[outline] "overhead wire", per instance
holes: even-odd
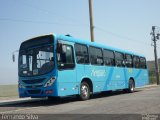
[[[125,36],[123,35],[118,34],[107,30],[98,26],[95,26],[94,28],[102,32],[109,34],[118,38],[119,38],[129,41],[134,42],[139,44],[140,43],[144,44],[148,46],[151,46],[151,44],[138,40],[133,39]]]
[[[72,23],[72,24],[67,24],[65,22],[65,24],[57,22],[43,21],[26,20],[22,19],[5,18],[0,18],[0,21],[4,21],[19,22],[33,23],[40,24],[49,24],[62,25],[75,26],[88,27],[88,28],[91,27],[87,24],[74,24],[73,23],[73,22]],[[128,37],[121,35],[118,34],[107,30],[98,26],[94,26],[94,28],[102,32],[109,34],[118,38],[119,38],[129,41],[133,42],[140,43],[151,46],[152,45],[139,40],[132,39]],[[43,9],[34,5],[29,4],[25,2],[21,3],[23,2],[17,2],[19,3],[32,8],[33,9],[35,9],[47,14],[53,15],[57,17],[57,12],[50,11],[45,9]],[[70,19],[70,21],[71,21],[75,21],[74,22],[75,23],[76,20],[78,22],[80,22],[75,19],[69,17],[63,16],[61,15],[60,17],[68,19]]]
[[[71,23],[75,22],[73,23],[77,22],[79,24],[75,26],[80,26],[87,27],[85,26],[89,27],[89,24],[80,23],[82,24],[80,24],[78,20],[67,16],[61,15],[63,14],[59,15],[59,13],[57,16],[57,12],[47,10],[43,8],[36,6],[32,4],[29,4],[23,1],[23,2],[23,4],[21,0],[21,2],[17,2],[33,9],[34,9],[38,10],[46,14],[50,14],[48,15],[53,16],[57,18],[58,17],[64,19],[68,19],[72,22]]]
[[[83,27],[85,27],[80,25],[74,24],[67,23],[69,24],[65,23],[54,22],[46,21],[38,21],[34,20],[36,21],[32,20],[21,19],[7,18],[0,18],[0,21],[5,21],[18,22],[28,23],[41,24],[52,24],[57,25],[70,26]]]
[[[79,25],[73,24],[66,24],[54,22],[44,21],[38,21],[28,20],[20,19],[6,18],[0,18],[0,21],[4,21],[19,22],[27,23],[42,24],[52,24],[57,25],[70,26],[74,26],[79,27],[77,26]],[[129,41],[134,42],[139,44],[140,43],[151,46],[151,44],[146,43],[142,41],[137,40],[129,38],[125,36],[120,35],[116,33],[114,33],[105,29],[104,29],[100,27],[95,26],[94,28],[100,31],[111,35],[115,37],[123,39]],[[85,27],[83,26],[79,26],[80,27]],[[84,26],[86,27],[88,27],[88,26]]]

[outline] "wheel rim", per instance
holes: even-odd
[[[88,96],[88,91],[89,91],[87,86],[86,85],[82,85],[81,89],[81,93],[84,98],[87,98]]]
[[[130,84],[130,89],[133,93],[134,89],[134,86],[132,81]]]

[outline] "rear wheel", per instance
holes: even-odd
[[[133,93],[135,90],[135,84],[133,80],[131,79],[130,78],[129,83],[128,92]]]
[[[90,98],[90,88],[87,82],[82,82],[80,88],[80,99],[82,100],[86,100]]]

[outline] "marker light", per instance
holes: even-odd
[[[46,90],[45,93],[48,94],[52,94],[53,92],[53,90]]]
[[[47,82],[44,86],[44,87],[48,87],[52,85],[56,79],[57,78],[53,77],[51,79],[47,81]]]

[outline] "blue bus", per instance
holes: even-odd
[[[81,100],[86,100],[90,98],[90,95],[99,92],[123,89],[129,92],[134,92],[135,88],[143,86],[149,83],[148,70],[146,64],[146,58],[142,55],[100,44],[94,42],[90,42],[86,40],[82,40],[74,38],[70,36],[61,35],[55,34],[50,34],[32,38],[21,43],[19,51],[18,70],[19,79],[18,83],[19,95],[20,98],[25,97],[39,98],[40,97],[59,97],[73,95],[79,95]]]

